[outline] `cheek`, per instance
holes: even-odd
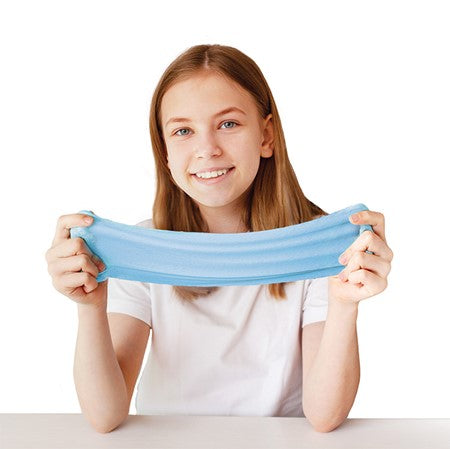
[[[179,156],[177,157],[174,156],[175,153],[173,148],[167,150],[167,164],[170,170],[173,171],[175,170],[176,171],[178,166],[179,166],[181,161]]]
[[[168,160],[168,167],[174,180],[176,180],[178,185],[181,181],[181,183],[185,182],[185,175],[188,169],[187,161],[184,160],[184,158],[178,157],[175,158],[169,153],[167,160]]]
[[[246,133],[241,133],[243,134],[233,136],[229,136],[226,143],[224,147],[237,158],[247,162],[248,163],[252,161],[257,160],[260,156],[261,151],[259,142],[254,134]]]
[[[254,152],[251,154],[247,154],[245,158],[241,159],[239,163],[238,161],[239,171],[245,182],[253,182],[258,172],[260,164],[260,158],[259,153]]]

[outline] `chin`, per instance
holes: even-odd
[[[218,208],[225,207],[229,205],[236,200],[234,199],[225,199],[223,195],[219,198],[214,199],[210,197],[208,198],[200,198],[192,196],[191,197],[196,203],[198,205],[203,207],[214,208]]]

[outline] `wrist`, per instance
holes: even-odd
[[[357,314],[358,310],[359,302],[352,301],[350,300],[346,300],[330,296],[329,299],[329,308],[330,308],[336,311],[344,313]]]
[[[93,316],[91,315],[105,315],[106,313],[106,302],[98,304],[87,304],[79,303],[77,304],[78,314],[79,318],[85,315]]]

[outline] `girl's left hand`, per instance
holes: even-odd
[[[350,218],[351,223],[360,225],[367,224],[372,225],[373,231],[365,231],[340,255],[339,262],[346,266],[338,276],[330,276],[329,281],[329,293],[330,299],[348,303],[356,303],[379,293],[387,288],[387,276],[391,269],[391,262],[393,258],[393,253],[386,243],[384,214],[367,210],[353,214]],[[366,250],[371,251],[375,254],[367,254]]]

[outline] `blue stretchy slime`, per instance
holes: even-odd
[[[339,255],[347,249],[361,233],[367,230],[374,231],[370,225],[353,225],[349,220],[350,214],[369,209],[363,204],[358,204],[307,222],[274,229],[242,233],[214,233],[171,231],[124,224],[105,219],[85,210],[79,212],[92,216],[95,220],[90,226],[70,228],[71,238],[82,237],[90,250],[104,262],[106,269],[98,274],[97,282],[105,281],[108,277],[163,284],[195,286],[257,285],[317,278],[336,275],[344,268],[338,261]]]

